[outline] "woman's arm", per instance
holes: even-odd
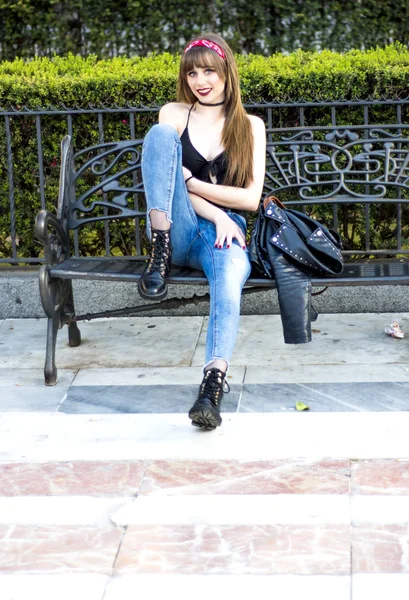
[[[183,119],[186,118],[187,113],[187,109],[183,104],[172,102],[174,103],[169,103],[162,106],[159,112],[158,123],[163,124],[167,124],[171,125],[175,128],[179,135],[181,131],[182,127]]]
[[[253,181],[245,188],[239,188],[231,186],[217,185],[209,183],[203,182],[195,178],[190,179],[187,183],[187,187],[189,191],[224,207],[242,210],[254,211],[258,209],[263,188],[265,176],[266,148],[266,135],[264,122],[259,117],[250,117],[254,140],[253,169]]]
[[[204,198],[200,197],[193,193],[189,193],[189,196],[196,214],[214,223],[216,227],[215,247],[223,248],[225,242],[227,247],[229,248],[235,238],[244,250],[246,246],[245,236],[239,226],[227,215],[225,211],[209,203]]]

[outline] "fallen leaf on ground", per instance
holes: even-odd
[[[301,402],[296,402],[296,409],[299,411],[309,410],[309,406]]]

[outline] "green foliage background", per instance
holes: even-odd
[[[268,56],[275,52],[292,52],[301,47],[305,50],[321,50],[325,48],[340,51],[369,48],[378,45],[383,46],[395,41],[405,44],[409,42],[409,5],[407,0],[261,0],[252,3],[247,0],[197,0],[191,3],[184,0],[125,0],[121,2],[110,0],[0,0],[0,60],[11,60],[17,57],[64,55],[70,52],[84,56],[93,53],[102,58],[124,55],[128,56],[145,55],[149,52],[180,52],[181,46],[195,34],[210,29],[218,32],[226,38],[237,53],[256,53]]]
[[[100,60],[95,56],[74,56],[5,61],[0,64],[0,110],[27,107],[31,109],[42,108],[105,106],[160,106],[175,99],[179,57],[172,54],[165,53],[144,58],[138,57]],[[354,50],[341,54],[326,50],[320,53],[297,51],[288,56],[277,54],[267,57],[256,55],[237,55],[242,87],[243,101],[248,102],[294,102],[300,100],[346,100],[370,98],[407,98],[409,86],[409,52],[401,43],[365,51]],[[35,116],[21,114],[11,117],[16,216],[16,230],[19,256],[40,256],[41,248],[33,234],[33,219],[40,206],[39,173]],[[50,114],[41,117],[46,204],[51,211],[55,209],[58,191],[60,140],[67,132],[67,115]],[[10,215],[5,122],[3,117],[0,121],[0,258],[11,256],[10,233]],[[99,143],[98,115],[73,115],[73,139],[75,151]],[[103,115],[105,141],[130,139],[129,113],[119,112]],[[104,254],[102,227],[81,232],[80,244],[83,254]],[[113,234],[113,247],[117,253],[130,253],[134,232],[121,223]],[[298,113],[294,109],[277,107],[273,112],[273,127],[297,125]],[[306,124],[331,124],[330,107],[305,110]],[[143,137],[156,118],[156,110],[135,115],[135,136]],[[370,123],[395,122],[397,113],[393,107],[378,107],[369,115]],[[362,123],[362,109],[346,106],[338,115],[338,124]],[[409,116],[405,109],[402,115],[403,123],[409,123]],[[357,222],[357,231],[363,225]]]
[[[160,105],[175,99],[176,85],[180,57],[167,53],[144,58],[138,57],[131,58],[121,57],[99,60],[94,54],[85,58],[71,54],[67,57],[37,58],[30,60],[19,59],[0,62],[0,106],[2,110],[12,106],[23,106],[33,109],[63,106],[72,107],[127,105]],[[305,100],[346,100],[370,98],[399,98],[407,96],[409,79],[409,50],[401,44],[396,43],[387,47],[371,49],[366,51],[352,50],[344,54],[325,50],[321,52],[308,52],[299,50],[287,56],[277,53],[269,57],[257,55],[236,55],[240,75],[243,102],[270,101],[279,102]]]

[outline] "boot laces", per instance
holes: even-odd
[[[218,369],[214,368],[206,371],[199,391],[199,399],[206,397],[208,398],[217,406],[220,400],[221,393],[227,393],[231,390],[228,382],[224,380],[225,374]]]
[[[152,249],[147,271],[150,272],[157,270],[164,276],[168,267],[168,261],[170,252],[169,239],[169,233],[166,231],[154,231],[152,234]]]

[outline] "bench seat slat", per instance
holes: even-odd
[[[114,258],[110,259],[103,258],[99,259],[83,257],[85,258],[69,258],[51,269],[50,273],[52,277],[63,279],[86,279],[116,281],[125,281],[136,282],[140,277],[146,263],[140,260],[119,260]],[[376,260],[366,262],[346,263],[343,273],[339,276],[330,279],[320,278],[312,278],[313,286],[327,285],[332,286],[353,285],[374,285],[409,284],[409,261],[384,261]],[[207,285],[207,280],[202,271],[195,270],[184,267],[173,267],[167,282],[173,284]],[[275,287],[274,281],[256,277],[250,277],[247,282],[247,286]]]

